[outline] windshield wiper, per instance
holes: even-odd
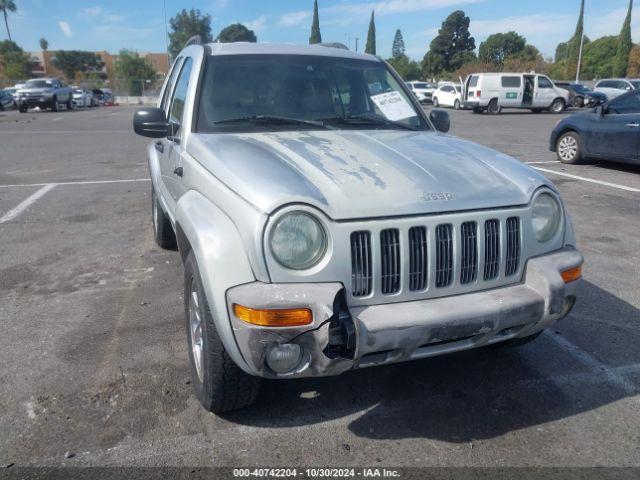
[[[293,124],[308,125],[326,128],[326,125],[321,121],[303,119],[283,116],[263,115],[251,115],[247,116],[214,121],[213,124],[218,125],[230,123],[237,123],[250,122],[267,124],[271,124],[275,123],[280,124]]]
[[[326,120],[331,120],[352,125],[364,124],[375,125],[382,125],[391,126],[414,131],[418,130],[415,127],[399,122],[386,119],[381,117],[368,115],[350,115],[346,117],[337,117]]]

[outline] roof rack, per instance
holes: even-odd
[[[200,35],[194,35],[188,39],[183,48],[185,48],[191,45],[201,45],[202,43],[202,39]]]
[[[314,44],[323,47],[336,48],[345,50],[349,50],[347,46],[342,43],[338,42],[321,42],[321,43]]]

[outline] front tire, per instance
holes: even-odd
[[[152,218],[154,233],[154,237],[156,242],[161,248],[169,250],[175,250],[177,246],[176,237],[169,218],[165,212],[154,190],[152,188]]]
[[[261,379],[249,375],[239,368],[227,353],[217,331],[216,326],[206,299],[194,253],[191,250],[185,262],[184,300],[189,358],[193,388],[196,396],[205,409],[214,413],[218,413],[245,408],[254,403],[258,393]]]
[[[453,108],[456,110],[459,110],[460,108],[460,101],[456,99],[454,102]]]
[[[558,138],[556,145],[556,152],[558,160],[563,163],[570,164],[575,164],[580,162],[581,158],[581,151],[580,136],[575,132],[571,131],[563,134]]]
[[[565,110],[566,106],[564,100],[560,99],[556,99],[552,104],[549,109],[552,112],[558,114],[562,113]]]
[[[437,98],[438,97],[433,97],[432,102],[434,108],[438,108],[439,106],[439,102]]]

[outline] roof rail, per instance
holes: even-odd
[[[202,44],[202,40],[200,35],[194,35],[188,39],[183,48],[185,48],[191,45],[200,45]]]
[[[336,48],[345,50],[349,50],[347,46],[342,43],[338,42],[321,42],[314,45],[331,48]]]

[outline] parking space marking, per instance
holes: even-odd
[[[54,117],[51,121],[53,122],[61,120],[63,117],[56,117],[55,119]]]
[[[616,184],[599,180],[579,176],[557,171],[534,166],[531,167],[541,171],[550,173],[575,179],[610,187],[632,192],[640,192],[640,189],[632,187]]]
[[[54,186],[77,185],[105,184],[120,183],[145,182],[151,181],[151,178],[140,178],[136,179],[105,180],[87,181],[61,182],[56,183],[54,182],[43,183],[25,184],[20,184],[0,185],[0,188],[34,187],[41,186]]]
[[[57,185],[53,184],[47,184],[38,190],[14,208],[8,212],[0,218],[0,224],[7,222],[17,217],[21,213],[28,208],[40,198],[53,189]]]
[[[0,131],[0,135],[5,134],[5,135],[26,134],[30,135],[39,134],[53,134],[57,135],[62,134],[72,134],[76,135],[84,133],[94,133],[98,132],[107,134],[120,133],[132,134],[134,132],[131,130],[66,130],[18,130],[14,131]]]
[[[543,333],[546,337],[556,343],[582,363],[587,366],[595,373],[603,373],[609,382],[618,386],[628,394],[637,394],[637,389],[634,384],[612,369],[564,337],[547,330]]]
[[[524,162],[529,165],[540,164],[548,164],[561,163],[560,161],[556,160],[552,161],[540,161]]]

